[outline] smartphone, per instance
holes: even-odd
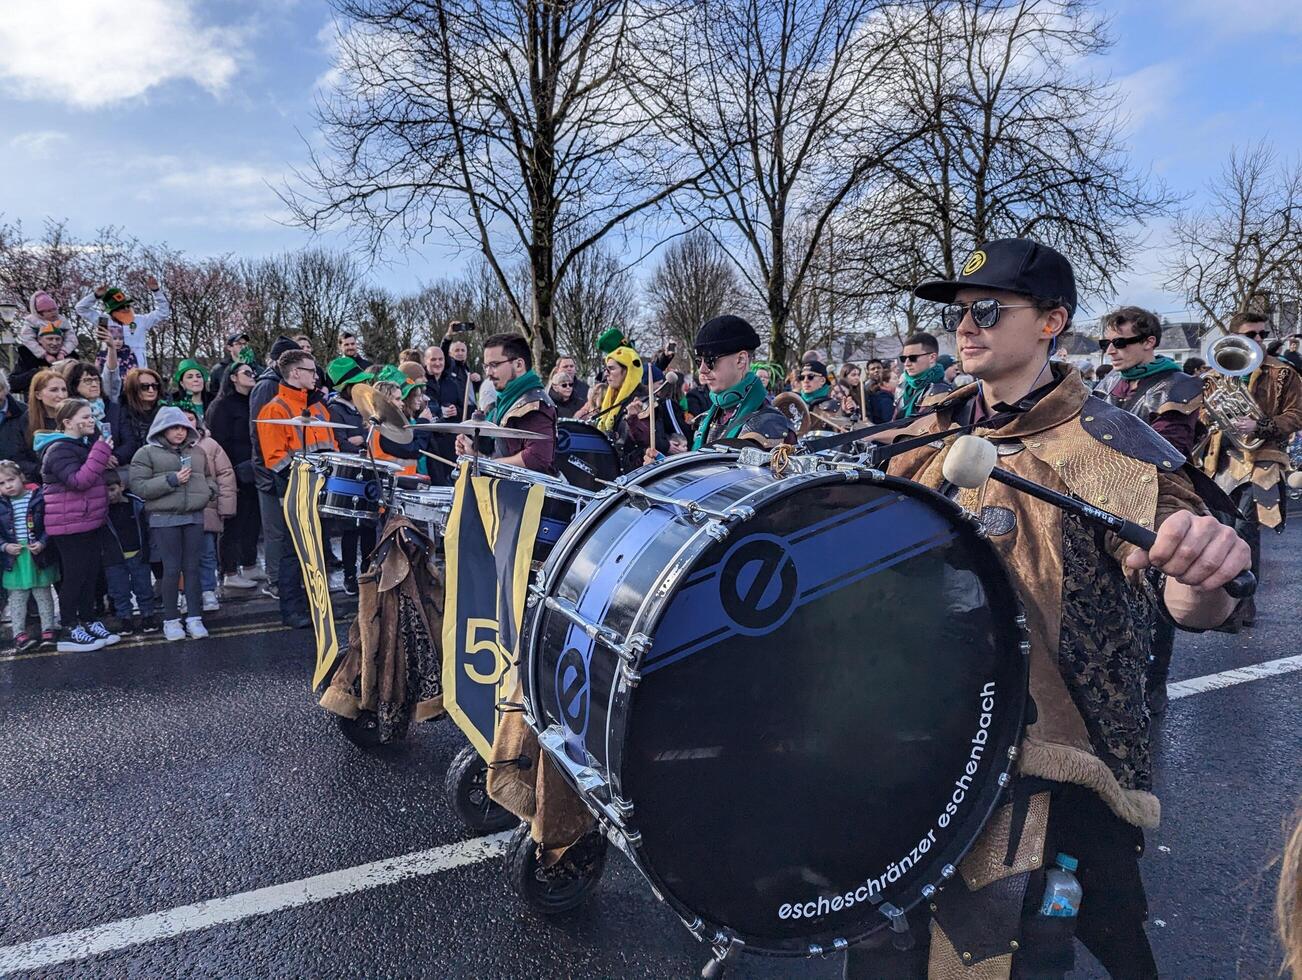
[[[466,321],[456,321],[451,324],[451,330],[454,332],[464,332],[476,330],[476,326],[474,322]]]
[[[189,455],[182,455],[180,458],[181,469],[187,468],[191,466],[191,461],[192,457]]]

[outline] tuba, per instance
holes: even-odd
[[[1233,429],[1232,420],[1238,417],[1246,417],[1265,422],[1266,417],[1251,395],[1246,381],[1263,363],[1265,355],[1261,346],[1251,338],[1236,333],[1207,339],[1200,352],[1212,371],[1204,378],[1204,404],[1212,429],[1219,431],[1242,452],[1254,451],[1262,447],[1264,440],[1255,436],[1246,436]]]

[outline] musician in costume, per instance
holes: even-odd
[[[1072,493],[1157,531],[1155,547],[1145,553],[1048,504],[992,481],[979,491],[957,491],[945,483],[941,467],[953,440],[928,442],[889,461],[891,473],[958,494],[959,503],[977,512],[1023,600],[1030,642],[1030,690],[1034,703],[1019,755],[1020,776],[950,883],[930,901],[931,922],[913,922],[914,948],[902,951],[889,942],[848,952],[847,977],[954,977],[1063,976],[1072,966],[1071,938],[1046,934],[1036,913],[1044,890],[1044,870],[1060,851],[1076,858],[1084,894],[1075,933],[1114,976],[1156,978],[1156,966],[1144,929],[1146,902],[1138,867],[1146,829],[1157,827],[1161,808],[1152,791],[1149,726],[1144,690],[1151,618],[1163,604],[1177,624],[1197,629],[1217,627],[1233,613],[1235,602],[1221,587],[1250,564],[1249,548],[1232,530],[1207,513],[1195,485],[1201,479],[1174,448],[1133,415],[1093,397],[1075,369],[1049,360],[1077,305],[1072,267],[1062,255],[1033,241],[1013,239],[988,242],[970,257],[956,280],[925,282],[914,295],[945,304],[943,323],[956,333],[962,363],[979,381],[926,402],[929,414],[891,434],[894,439],[925,436],[968,425],[997,445],[999,466],[1064,493]]]
[[[1114,369],[1103,378],[1095,392],[1099,397],[1143,419],[1170,443],[1187,456],[1191,455],[1198,436],[1198,419],[1202,404],[1202,383],[1196,378],[1183,372],[1175,360],[1155,353],[1163,330],[1154,313],[1129,305],[1103,317],[1104,336],[1099,343]]]
[[[758,334],[748,322],[737,316],[723,315],[706,322],[698,332],[694,344],[702,382],[709,390],[710,406],[697,420],[692,449],[699,449],[724,440],[741,440],[756,443],[765,448],[772,448],[779,444],[794,442],[795,434],[787,417],[775,407],[752,367],[754,353],[761,343]]]
[[[818,429],[830,428],[840,430],[848,428],[852,420],[844,410],[845,406],[842,398],[837,395],[829,382],[826,364],[812,359],[801,364],[797,376],[799,395],[811,415],[813,428]]]
[[[1103,317],[1104,336],[1100,341],[1101,350],[1108,356],[1112,369],[1097,386],[1095,392],[1098,397],[1144,420],[1187,458],[1192,454],[1199,432],[1199,413],[1203,404],[1201,380],[1183,372],[1173,359],[1155,353],[1162,336],[1161,324],[1152,312],[1129,305]],[[1165,617],[1156,617],[1147,686],[1150,709],[1154,715],[1164,713],[1167,702],[1166,687],[1174,641],[1174,629]]]
[[[496,334],[485,339],[483,353],[484,371],[497,392],[497,398],[486,414],[486,420],[505,427],[527,430],[544,435],[544,439],[528,440],[501,438],[495,440],[494,455],[500,462],[548,474],[555,473],[556,412],[542,379],[533,369],[532,351],[524,337],[518,334]],[[459,435],[456,442],[457,452],[462,455],[471,454],[473,447],[469,436]]]
[[[936,337],[924,332],[917,332],[906,337],[903,343],[900,357],[903,373],[895,397],[895,418],[906,418],[925,413],[922,402],[927,397],[952,391],[954,387],[945,380],[946,369],[939,363],[939,345]]]
[[[1233,500],[1238,512],[1238,530],[1252,548],[1253,570],[1260,577],[1260,541],[1262,525],[1282,534],[1286,516],[1287,487],[1285,481],[1289,465],[1288,446],[1290,435],[1302,429],[1302,378],[1286,361],[1267,355],[1258,369],[1245,379],[1247,392],[1261,411],[1262,419],[1238,417],[1231,422],[1239,436],[1262,439],[1260,448],[1243,451],[1220,431],[1212,432],[1203,457],[1203,469]],[[1235,314],[1230,321],[1230,331],[1250,338],[1264,347],[1270,331],[1267,319],[1262,313],[1250,312]],[[1243,626],[1251,626],[1255,619],[1255,603],[1251,599],[1244,603],[1236,622]]]

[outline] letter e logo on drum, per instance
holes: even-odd
[[[798,575],[795,562],[785,542],[777,537],[762,534],[748,537],[738,542],[724,558],[719,576],[720,599],[725,613],[741,633],[760,634],[770,632],[785,622],[795,608],[798,595]]]
[[[566,649],[557,663],[556,674],[556,693],[560,717],[572,733],[581,737],[586,733],[590,695],[590,677],[587,663],[581,652],[572,647]]]

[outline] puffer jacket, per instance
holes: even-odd
[[[144,507],[147,514],[187,514],[204,511],[217,496],[217,484],[210,470],[207,456],[196,444],[198,435],[178,408],[166,407],[159,411],[149,432],[146,444],[135,453],[130,464],[129,489],[145,502]],[[190,432],[183,446],[173,447],[163,438],[163,432],[174,425],[184,425]],[[191,472],[189,480],[183,484],[176,478],[182,467],[182,456],[189,456]]]
[[[36,565],[42,568],[47,567],[54,562],[54,551],[47,547],[48,539],[45,524],[44,489],[39,487],[31,493],[26,514],[28,542],[39,543],[44,547],[33,556]],[[11,498],[0,495],[0,545],[18,543],[15,525],[15,513]],[[0,549],[0,569],[7,571],[14,567],[16,558]]]
[[[234,468],[225,450],[210,435],[203,435],[194,447],[205,455],[210,482],[216,485],[216,493],[204,512],[204,532],[220,533],[223,529],[225,520],[236,514],[238,487]]]
[[[40,432],[36,437],[34,448],[41,458],[40,471],[44,487],[46,533],[53,537],[93,531],[104,525],[108,516],[108,483],[117,477],[111,465],[112,450],[104,439],[83,437],[75,438],[64,433]]]

